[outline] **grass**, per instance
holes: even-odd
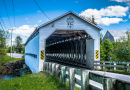
[[[13,62],[18,61],[24,59],[22,58],[12,58],[12,60],[10,60],[10,56],[6,56],[5,60],[5,64],[11,62]]]
[[[31,74],[25,75],[21,77],[15,78],[8,80],[6,80],[0,81],[0,90],[69,90],[69,84],[67,83],[68,84],[64,86],[61,84],[61,80],[59,80],[54,76],[52,76],[46,73],[40,72],[41,73]],[[74,89],[77,90],[81,90],[78,88]]]

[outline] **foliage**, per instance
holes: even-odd
[[[104,39],[103,45],[104,49],[105,59],[107,62],[109,59],[109,57],[111,57],[113,49],[113,44],[109,41],[111,40],[106,39],[105,41]]]
[[[94,25],[98,25],[97,24],[95,21],[95,19],[93,15],[91,16],[93,17],[87,17],[84,15],[79,15],[79,16],[88,21],[94,24]]]
[[[100,44],[100,58],[101,62],[103,60],[105,60],[105,56],[104,51],[102,44]]]
[[[58,80],[55,76],[48,75],[50,74],[39,72],[41,73],[32,74],[28,75],[24,75],[24,76],[18,78],[14,78],[11,80],[5,80],[0,82],[0,90],[69,90],[69,88],[68,83],[66,86],[62,86],[61,81],[62,80]],[[75,89],[77,90],[77,88]]]
[[[23,46],[22,42],[22,38],[19,36],[18,35],[15,39],[16,47],[15,46],[16,52],[21,52],[22,50],[22,46]]]
[[[4,63],[5,57],[7,56],[6,53],[6,42],[8,38],[8,32],[3,31],[5,30],[0,30],[0,65],[3,65]]]
[[[104,43],[102,42],[103,40],[103,35],[104,34],[100,33],[100,44]]]
[[[113,54],[117,57],[117,61],[130,61],[130,37],[129,39],[130,34],[128,31],[127,33],[127,37],[121,37],[121,38],[117,40],[118,41],[113,44],[114,46]]]
[[[107,38],[103,43],[100,41],[100,59],[103,60],[107,61],[111,59],[108,58],[111,57],[113,58],[110,60],[115,61],[129,61],[130,63],[130,31],[128,31],[127,33],[126,31],[127,37],[121,37],[115,42],[110,42]],[[102,35],[100,35],[100,39],[101,41],[102,39]]]

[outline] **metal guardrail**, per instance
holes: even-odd
[[[127,73],[128,69],[130,69],[130,65],[129,67],[130,63],[130,62],[123,62],[109,61],[94,61],[94,66],[100,66],[103,71],[104,67],[108,67],[113,68],[113,71],[117,69],[115,68],[124,68]]]
[[[112,78],[108,77],[98,74],[94,73],[84,70],[73,68],[69,68],[71,67],[61,65],[56,63],[48,62],[44,62],[43,65],[43,72],[47,72],[51,74],[51,75],[55,74],[57,78],[61,78],[62,80],[62,84],[65,85],[66,83],[67,78],[69,81],[69,90],[75,90],[75,84],[77,84],[81,86],[81,90],[102,90],[102,88],[97,87],[91,84],[90,85],[90,80],[94,81],[98,83],[102,84],[103,88],[103,90],[129,90],[130,88],[130,83],[125,81],[119,80]],[[80,79],[76,77],[77,74],[80,78]]]

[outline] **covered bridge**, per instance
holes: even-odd
[[[95,68],[94,67],[94,61],[99,61],[100,59],[100,32],[101,28],[82,18],[78,15],[71,11],[70,11],[42,25],[37,27],[27,40],[25,44],[25,62],[29,67],[33,73],[36,73],[43,70],[43,62],[48,61],[53,61],[58,62],[75,65],[91,69]]]

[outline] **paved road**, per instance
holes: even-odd
[[[12,57],[17,58],[22,58],[23,55],[18,53],[11,53],[12,55]],[[6,53],[9,55],[10,57],[10,53]]]

